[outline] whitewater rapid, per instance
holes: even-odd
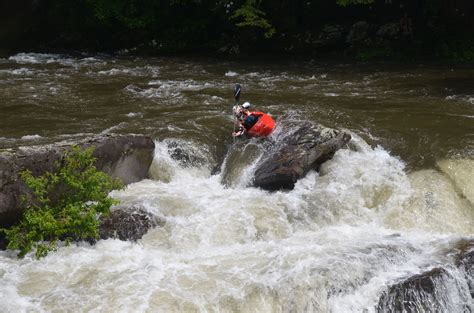
[[[149,179],[128,186],[111,194],[125,206],[141,207],[161,222],[136,243],[109,239],[92,246],[86,243],[61,248],[44,259],[36,260],[30,254],[24,259],[17,259],[14,252],[0,251],[0,312],[373,312],[382,294],[391,285],[412,276],[440,266],[450,274],[436,288],[444,312],[474,311],[472,300],[466,279],[455,263],[453,254],[460,240],[474,240],[474,220],[473,69],[461,66],[364,64],[333,64],[325,62],[280,60],[274,63],[172,58],[141,58],[132,56],[106,55],[20,53],[0,61],[0,148],[48,143],[110,133],[142,133],[156,139],[156,149]],[[279,119],[285,115],[297,115],[307,121],[349,130],[354,138],[348,148],[340,150],[316,172],[311,172],[297,183],[294,190],[270,193],[251,186],[256,165],[269,152],[261,141],[231,142],[232,87],[238,82],[243,86],[242,99]],[[277,131],[271,140],[281,140]]]
[[[136,243],[108,239],[91,246],[85,243],[61,248],[39,262],[30,255],[18,261],[11,252],[0,252],[0,312],[49,312],[53,311],[136,312],[349,312],[374,311],[381,294],[389,285],[399,279],[442,265],[458,280],[447,282],[445,308],[448,312],[460,312],[465,305],[474,309],[467,284],[447,253],[454,243],[463,238],[471,239],[474,232],[472,203],[468,199],[472,191],[472,161],[447,160],[436,169],[408,172],[403,162],[381,147],[372,148],[354,133],[351,148],[338,151],[332,160],[326,162],[319,173],[311,172],[297,183],[294,190],[271,193],[251,187],[252,169],[261,156],[263,147],[253,141],[242,144],[238,150],[254,149],[250,157],[228,153],[219,171],[212,170],[217,164],[210,149],[196,142],[177,140],[158,140],[149,179],[129,185],[123,190],[111,192],[124,205],[142,207],[164,222],[164,226],[155,227]],[[174,159],[177,147],[192,158]]]

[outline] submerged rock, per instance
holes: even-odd
[[[468,312],[472,312],[472,303],[474,296],[474,240],[460,240],[446,254],[454,258],[454,266],[449,265],[445,268],[441,267],[437,267],[423,273],[406,278],[390,286],[382,294],[376,308],[377,312],[447,312],[451,311]],[[456,299],[455,303],[449,303],[454,298]]]
[[[448,275],[447,271],[441,268],[436,268],[418,275],[413,276],[403,281],[389,287],[388,291],[384,292],[381,297],[378,304],[377,309],[378,312],[411,312],[434,311],[443,311],[444,307],[439,295],[436,294],[436,286],[440,284]]]
[[[461,240],[458,244],[458,248],[460,252],[457,256],[456,262],[456,266],[463,271],[465,279],[466,279],[470,293],[471,299],[474,299],[474,240]]]
[[[319,170],[321,164],[332,157],[336,151],[349,142],[351,138],[350,134],[310,123],[305,123],[300,126],[289,136],[260,164],[255,172],[254,185],[263,189],[272,191],[283,189],[292,189],[297,180],[303,177],[311,169]]]
[[[128,240],[135,241],[142,238],[145,233],[151,228],[158,225],[162,225],[165,223],[154,218],[154,216],[142,209],[134,207],[130,208],[122,207],[117,207],[111,211],[111,214],[107,217],[101,219],[101,223],[99,229],[99,233],[100,239],[116,238],[122,240]]]
[[[171,158],[179,162],[180,165],[184,167],[203,166],[206,164],[207,160],[205,155],[196,150],[193,146],[186,142],[180,141],[170,140],[167,144],[168,152]]]
[[[83,147],[96,146],[93,156],[97,158],[96,166],[99,170],[103,171],[127,184],[147,178],[149,168],[154,156],[154,142],[150,137],[139,135],[103,135],[79,141],[65,141],[48,145],[30,146],[0,151],[0,227],[7,227],[18,221],[21,216],[23,208],[29,205],[28,201],[23,202],[21,198],[24,194],[30,199],[32,194],[23,181],[19,178],[22,171],[28,169],[36,176],[41,175],[47,171],[53,171],[55,163],[63,157],[65,152],[75,145]]]

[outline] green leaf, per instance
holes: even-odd
[[[265,38],[271,38],[276,32],[276,30],[269,22],[265,17],[266,13],[262,11],[257,8],[258,4],[256,0],[248,0],[238,9],[237,9],[231,17],[231,19],[239,21],[235,25],[238,27],[251,27],[263,30]]]
[[[111,178],[106,174],[97,170],[94,164],[96,160],[93,156],[94,147],[82,150],[78,147],[73,147],[65,154],[63,162],[57,162],[55,171],[45,173],[38,177],[34,177],[30,171],[26,170],[21,173],[21,178],[34,194],[34,204],[26,208],[22,220],[16,225],[8,229],[2,229],[9,241],[7,248],[11,250],[19,250],[18,257],[24,257],[29,251],[35,251],[35,257],[40,258],[46,256],[48,252],[56,250],[58,241],[63,240],[68,244],[72,241],[92,238],[97,239],[99,233],[98,229],[99,223],[98,216],[109,214],[111,206],[118,202],[107,195],[111,190],[121,188],[121,183]]]

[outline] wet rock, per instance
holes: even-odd
[[[167,144],[168,152],[171,158],[179,162],[180,165],[184,167],[197,166],[202,166],[207,163],[207,159],[192,146],[185,142],[177,141],[169,141]]]
[[[444,268],[438,267],[426,272],[406,278],[390,286],[382,294],[376,308],[378,312],[447,312],[451,311],[468,312],[472,312],[472,300],[474,297],[474,240],[462,239],[457,242],[446,251],[446,255],[452,257],[454,261],[453,264]],[[454,298],[456,303],[451,303]]]
[[[377,36],[383,39],[390,40],[396,39],[400,32],[400,28],[398,23],[389,23],[382,25],[377,32]]]
[[[103,135],[79,141],[66,141],[48,145],[22,147],[0,151],[0,227],[8,227],[17,221],[21,216],[23,208],[30,204],[29,200],[22,201],[22,196],[26,195],[26,199],[32,199],[32,194],[19,177],[21,172],[26,169],[32,171],[33,175],[37,176],[54,169],[55,163],[61,159],[66,151],[74,145],[84,147],[95,146],[94,156],[97,158],[96,167],[103,171],[127,184],[141,180],[147,177],[149,168],[154,155],[154,142],[150,137],[139,135]]]
[[[369,26],[369,24],[365,21],[360,21],[354,24],[353,24],[346,38],[346,42],[350,44],[357,44],[362,42],[368,38]]]
[[[431,270],[418,275],[413,276],[403,281],[389,287],[388,291],[384,292],[381,297],[378,304],[377,309],[378,312],[420,312],[424,311],[431,312],[431,311],[442,312],[444,307],[439,296],[436,293],[436,286],[449,275],[446,270],[439,268],[435,268]]]
[[[325,25],[322,30],[321,34],[320,34],[318,39],[315,43],[320,46],[326,47],[335,45],[340,43],[343,42],[343,37],[344,29],[342,26],[338,25]]]
[[[157,219],[152,215],[141,208],[133,207],[129,208],[125,207],[115,207],[109,216],[101,219],[99,230],[100,239],[117,238],[115,239],[135,241],[142,238],[144,234],[146,234],[150,228],[160,225],[162,226],[164,222]]]
[[[456,266],[462,270],[468,285],[470,294],[472,299],[474,299],[474,240],[463,240],[458,243],[459,255],[458,253],[456,260]]]
[[[350,134],[310,123],[304,123],[281,144],[257,167],[254,178],[254,185],[263,189],[272,191],[283,189],[292,189],[297,180],[303,177],[311,169],[319,170],[321,164],[332,157],[336,151],[349,142],[351,138]]]

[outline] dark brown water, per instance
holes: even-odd
[[[435,285],[439,306],[420,298],[415,310],[451,312],[474,311],[474,305],[470,291],[474,279],[457,268],[453,252],[459,240],[474,240],[474,69],[458,67],[324,64],[315,62],[246,63],[168,58],[156,59],[19,54],[9,59],[0,59],[0,148],[37,144],[107,132],[150,134],[157,140],[149,178],[111,194],[126,207],[140,207],[160,218],[164,225],[152,229],[139,241],[102,240],[92,246],[86,243],[61,248],[37,262],[31,254],[19,261],[13,252],[0,251],[0,312],[102,311],[109,312],[374,312],[381,294],[392,284],[436,267],[443,267],[450,275]],[[293,191],[270,193],[250,186],[255,165],[265,154],[264,143],[254,140],[233,142],[230,134],[233,127],[231,112],[233,87],[236,82],[243,84],[242,100],[251,102],[256,109],[269,112],[283,123],[282,116],[320,122],[327,126],[349,129],[353,136],[351,149],[340,149],[317,173],[312,171],[297,183]],[[184,165],[172,158],[174,145],[200,161]]]
[[[436,160],[454,156],[471,157],[474,153],[474,68],[422,65],[405,66],[380,64],[326,64],[318,62],[289,63],[284,61],[268,63],[234,62],[169,58],[142,58],[99,56],[73,57],[49,54],[19,54],[7,59],[0,60],[0,148],[53,141],[65,138],[105,132],[144,133],[159,139],[172,137],[193,140],[205,143],[221,155],[230,141],[232,94],[233,85],[238,82],[243,85],[242,100],[250,101],[257,110],[267,111],[277,117],[286,114],[296,114],[306,119],[317,121],[331,127],[346,128],[359,134],[373,145],[381,145],[407,162],[410,167],[420,168],[432,166]]]

